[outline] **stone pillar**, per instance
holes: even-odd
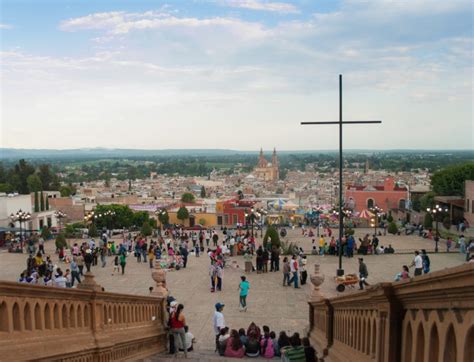
[[[94,277],[94,275],[90,272],[86,272],[84,276],[84,279],[81,283],[77,285],[77,289],[81,289],[93,291],[97,292],[101,292],[103,288],[102,287],[102,286],[96,283]]]
[[[310,280],[313,285],[313,290],[310,299],[310,301],[317,301],[323,299],[323,297],[321,293],[320,292],[320,286],[324,281],[324,275],[319,274],[320,265],[315,263],[314,268],[314,274],[310,275]]]
[[[169,293],[166,287],[166,272],[161,267],[159,260],[155,260],[155,266],[152,272],[152,278],[156,284],[151,295],[154,297],[162,298],[161,303],[161,318],[162,318],[161,322],[164,328],[166,327],[168,319],[168,315],[166,307],[167,298]]]

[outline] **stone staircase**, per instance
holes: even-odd
[[[174,356],[169,354],[161,354],[157,355],[141,360],[141,362],[173,362],[178,360],[187,361],[197,361],[201,362],[208,361],[223,361],[227,362],[236,361],[236,358],[228,358],[220,356],[213,350],[202,349],[198,351],[189,352],[187,357],[185,360],[183,352],[178,353],[178,358],[174,358]],[[253,358],[245,357],[238,360],[242,360],[265,361],[269,359],[261,358]],[[271,360],[277,361],[281,360],[280,357],[276,357]]]

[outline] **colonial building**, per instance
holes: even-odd
[[[264,181],[277,181],[279,178],[279,165],[278,158],[276,153],[276,149],[274,149],[272,157],[272,161],[271,163],[266,160],[263,154],[263,150],[261,148],[259,159],[256,167],[255,168],[253,173],[255,176],[257,178]]]
[[[388,177],[384,180],[383,185],[349,185],[345,191],[345,198],[347,206],[351,208],[355,211],[360,212],[365,209],[369,209],[375,206],[379,207],[386,211],[397,208],[402,210],[405,209],[406,201],[408,198],[408,191],[406,187],[401,187],[397,185],[392,177]]]

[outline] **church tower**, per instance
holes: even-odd
[[[367,158],[366,161],[364,171],[365,174],[368,174],[369,170],[369,161]]]
[[[276,148],[274,148],[272,158],[272,167],[274,168],[274,172],[275,176],[274,178],[275,180],[279,180],[279,165],[278,158],[276,152]]]

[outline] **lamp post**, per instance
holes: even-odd
[[[10,216],[10,218],[14,223],[18,222],[20,227],[20,246],[22,250],[23,248],[23,234],[22,223],[23,223],[31,219],[31,214],[28,212],[23,211],[20,209],[14,214],[13,212]]]
[[[66,218],[67,216],[68,215],[64,212],[60,210],[57,210],[54,214],[55,217],[57,218],[59,226],[59,231],[61,231],[62,225],[62,219]]]
[[[157,208],[155,212],[159,221],[160,221],[160,226],[159,230],[160,234],[161,237],[162,227],[162,221],[161,221],[163,216],[167,214],[167,213],[166,209],[163,209]]]
[[[375,207],[370,208],[370,211],[374,213],[374,232],[376,236],[377,234],[377,226],[379,222],[379,217],[383,215],[383,209],[377,206],[373,206]]]
[[[431,214],[432,217],[435,221],[435,238],[434,236],[435,244],[435,252],[437,253],[439,249],[438,250],[439,236],[438,226],[439,216],[443,213],[444,213],[448,212],[448,208],[443,208],[439,205],[437,204],[432,208],[427,208],[426,211]]]

